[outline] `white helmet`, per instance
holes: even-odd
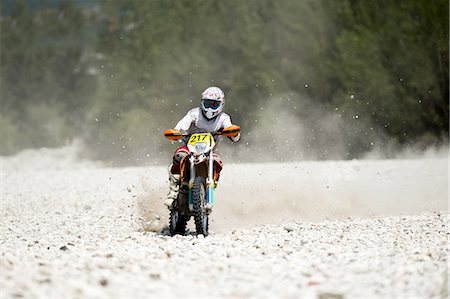
[[[204,115],[209,119],[216,117],[222,110],[224,106],[224,92],[220,88],[216,87],[209,87],[202,93],[201,108]]]

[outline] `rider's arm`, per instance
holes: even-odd
[[[188,131],[193,121],[194,122],[195,120],[194,116],[191,109],[177,124],[174,129],[184,132]]]
[[[225,128],[228,127],[232,125],[231,117],[227,115],[224,120],[222,125],[224,126],[221,128]],[[229,139],[230,139],[234,142],[238,142],[240,139],[240,133],[237,134],[237,135],[233,137],[229,137]]]

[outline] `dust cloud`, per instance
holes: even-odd
[[[401,144],[385,132],[383,128],[377,128],[370,124],[370,120],[356,114],[350,117],[348,111],[344,113],[345,108],[337,107],[330,109],[319,105],[307,96],[292,93],[288,95],[283,95],[265,100],[260,106],[254,108],[255,112],[245,117],[253,124],[248,129],[245,125],[241,127],[242,133],[241,141],[236,144],[231,144],[226,140],[220,144],[218,150],[226,162],[256,162],[260,163],[275,162],[367,159],[405,159],[444,158],[448,157],[448,142],[437,142],[433,145],[428,145],[417,142],[413,144]]]
[[[218,148],[225,153],[225,158],[233,156],[233,162],[239,161],[252,162],[276,162],[289,161],[342,159],[346,158],[345,133],[345,127],[344,123],[337,113],[322,111],[308,99],[293,102],[298,95],[282,96],[268,100],[260,106],[255,108],[255,115],[248,116],[253,123],[248,132],[246,126],[242,127],[242,140],[234,146],[229,146],[225,141],[224,149]]]

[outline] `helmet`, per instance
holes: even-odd
[[[217,116],[222,110],[224,106],[224,92],[220,88],[216,87],[208,87],[202,94],[201,107],[200,107],[202,111],[206,118],[211,119]]]

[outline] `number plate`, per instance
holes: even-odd
[[[188,145],[194,145],[199,142],[205,142],[208,146],[209,147],[213,145],[214,145],[214,140],[211,135],[210,133],[201,133],[197,134],[192,134],[188,142]]]

